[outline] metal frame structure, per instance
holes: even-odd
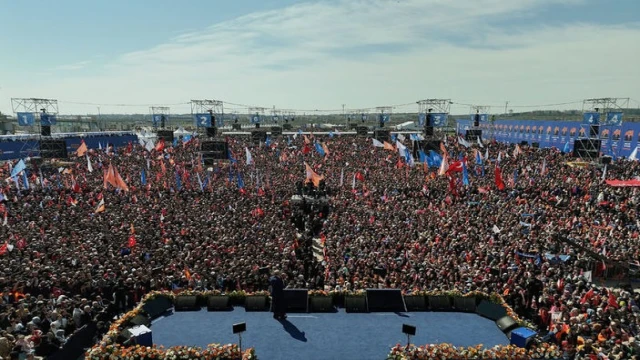
[[[425,136],[425,140],[441,140],[445,137],[447,130],[450,130],[448,116],[450,113],[450,108],[452,103],[451,99],[426,99],[415,102],[418,104],[418,115],[422,113],[427,114],[428,110],[431,109],[433,113],[443,113],[447,114],[447,126],[441,127],[433,127],[433,136]]]
[[[203,100],[191,100],[191,115],[198,114],[208,113],[212,115],[217,114],[224,117],[224,105],[222,101],[216,100],[210,100],[207,99]],[[206,131],[205,129],[200,127],[196,126],[198,133]],[[211,126],[216,127],[217,124],[213,124],[213,118]]]
[[[150,108],[149,106],[150,114],[151,116],[156,115],[165,115],[167,120],[170,120],[170,107],[162,106],[151,106]],[[169,121],[165,122],[165,127],[168,127],[168,122]],[[153,125],[155,129],[156,128],[158,127],[157,125]],[[152,120],[152,125],[153,123],[153,118]]]
[[[59,111],[57,99],[29,98],[11,98],[12,110],[15,116],[19,112],[33,113],[36,118],[35,120],[38,125],[30,126],[32,132],[36,126],[38,132],[34,134],[40,144],[42,137],[42,127],[41,122],[37,115],[44,111],[44,113],[49,114],[58,115]],[[22,154],[24,147],[28,145],[28,141],[25,141],[21,149]]]
[[[284,112],[280,110],[273,108],[271,112],[271,119],[270,117],[271,122],[275,124],[274,117],[278,116],[278,121],[280,121],[284,122],[283,120],[283,116]]]
[[[450,114],[450,108],[452,103],[450,99],[426,99],[424,100],[417,101],[419,108],[419,113],[427,113],[428,109],[433,109],[437,113],[443,113]]]
[[[612,147],[613,125],[606,122],[607,113],[613,111],[620,111],[629,107],[630,98],[592,98],[583,100],[582,113],[597,112],[600,114],[600,121],[598,125],[598,133],[595,137],[591,135],[591,125],[582,123],[580,125],[581,130],[585,135],[577,138],[588,141],[590,147],[594,147],[599,139],[605,146]],[[585,157],[578,153],[579,157],[584,160],[593,160],[598,158],[602,148],[602,144],[598,149],[596,157],[591,156]],[[604,130],[608,130],[605,137],[603,136]]]

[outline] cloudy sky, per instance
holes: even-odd
[[[32,0],[28,1],[0,0],[0,111],[12,113],[11,97],[35,97],[59,99],[60,113],[69,114],[103,113],[148,113],[149,104],[169,104],[173,113],[190,112],[190,99],[219,99],[230,103],[305,111],[314,110],[373,108],[377,106],[400,105],[393,111],[418,111],[415,101],[428,98],[448,98],[455,102],[452,113],[468,112],[468,104],[490,105],[492,112],[503,112],[506,100],[514,110],[529,110],[534,105],[573,103],[538,108],[581,108],[581,99],[596,97],[630,97],[633,108],[640,104],[640,0],[351,0],[311,1],[282,0],[186,1],[163,0],[143,1]],[[229,111],[243,111],[242,106],[227,104]]]

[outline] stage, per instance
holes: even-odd
[[[154,320],[151,327],[154,344],[167,347],[180,345],[205,347],[211,343],[238,343],[238,336],[232,333],[232,324],[246,322],[247,332],[242,335],[242,347],[254,347],[260,360],[291,359],[325,360],[332,359],[385,359],[392,345],[406,344],[407,338],[402,332],[402,324],[415,325],[417,331],[411,342],[417,345],[447,343],[459,346],[474,346],[482,343],[484,347],[509,344],[508,338],[497,328],[494,322],[471,313],[435,312],[346,314],[343,309],[336,313],[312,313],[292,314],[284,321],[276,321],[269,312],[245,312],[244,308],[240,307],[228,312],[209,312],[205,309],[194,312],[176,312]]]

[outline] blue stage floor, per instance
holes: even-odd
[[[450,343],[457,346],[471,346],[482,344],[486,347],[508,344],[508,340],[492,321],[483,318],[476,314],[443,312],[379,313],[359,314],[348,314],[342,309],[337,313],[290,314],[287,320],[280,322],[272,318],[272,314],[268,312],[245,312],[243,307],[227,312],[209,312],[205,309],[195,312],[179,312],[155,320],[151,326],[154,344],[167,347],[180,345],[206,347],[209,343],[238,343],[238,336],[232,334],[232,323],[247,322],[247,332],[243,334],[243,348],[254,347],[260,360],[295,359],[322,360],[342,359],[362,360],[384,359],[390,348],[398,343],[406,344],[407,338],[401,331],[403,323],[417,326],[417,334],[412,339],[412,343],[419,345],[442,343]]]

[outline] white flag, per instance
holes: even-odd
[[[341,171],[340,183],[340,187],[344,186],[343,185],[344,177],[344,167]]]
[[[479,148],[483,148],[484,147],[480,136],[478,138],[477,136],[477,141],[479,146],[481,147]]]
[[[628,159],[633,161],[637,160],[638,147],[636,147],[630,155]]]
[[[93,171],[92,165],[89,157],[88,154],[85,154],[87,162],[87,168],[90,173]]]
[[[605,164],[604,170],[602,175],[602,179],[600,179],[604,181],[606,179],[607,171],[607,165]]]
[[[496,226],[498,225],[494,225],[492,229],[495,234],[496,232],[496,234],[500,233],[501,230]]]
[[[380,148],[384,147],[384,144],[378,140],[374,138],[372,138],[374,148],[375,147],[382,147]]]
[[[465,146],[463,147],[469,148],[470,146],[470,145],[466,140],[461,137],[458,137],[458,142],[459,144]]]
[[[402,142],[404,142],[406,138],[405,137],[403,134],[398,134],[397,137],[397,139],[401,141]]]
[[[253,164],[253,159],[251,154],[248,148],[246,147],[245,146],[246,160],[246,165]]]

